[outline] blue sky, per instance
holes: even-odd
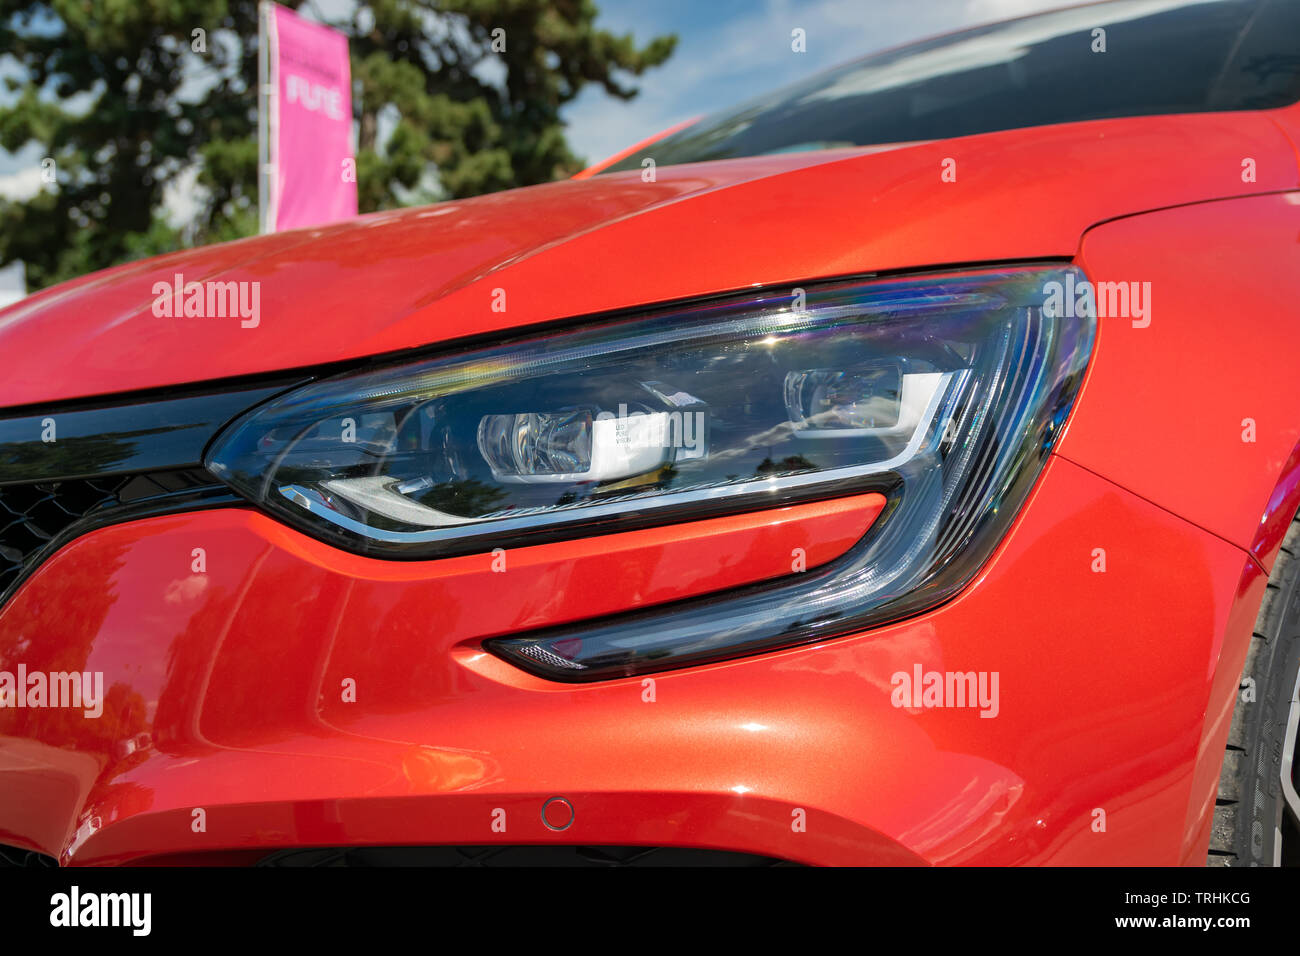
[[[659,33],[677,33],[678,47],[667,63],[639,78],[640,94],[630,102],[619,101],[591,85],[563,112],[573,150],[593,163],[685,119],[732,105],[845,61],[904,42],[981,23],[1068,4],[1070,0],[598,0],[600,26],[617,33],[631,32],[641,44]],[[40,147],[31,146],[15,155],[0,151],[0,195],[27,195],[39,186]],[[316,6],[330,17],[353,0],[317,0]],[[0,294],[20,283],[15,269],[0,270]],[[790,48],[793,29],[804,30],[807,52],[796,53]],[[169,197],[169,205],[184,206],[184,184]],[[13,63],[0,56],[0,75],[14,74]]]

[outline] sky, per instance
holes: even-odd
[[[681,121],[741,102],[843,62],[905,42],[988,22],[1070,4],[1071,0],[706,0],[597,0],[599,26],[616,33],[632,33],[641,44],[658,34],[677,33],[678,45],[670,60],[636,80],[641,92],[632,101],[620,101],[589,85],[562,113],[574,152],[594,163]],[[41,149],[31,146],[13,155],[0,150],[0,196],[27,196],[39,187]],[[0,307],[22,287],[21,269],[0,269]],[[317,0],[317,5],[329,17],[351,0]],[[794,29],[804,30],[806,52],[794,53],[791,40]],[[183,184],[168,197],[169,206],[184,208]],[[13,63],[0,58],[0,77],[14,74]]]

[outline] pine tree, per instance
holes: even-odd
[[[257,0],[0,0],[0,54],[12,54],[20,70],[6,79],[9,105],[0,107],[0,147],[14,152],[35,142],[44,153],[43,169],[53,181],[27,201],[0,200],[0,266],[19,258],[27,263],[28,286],[39,288],[124,261],[189,245],[250,235],[256,230],[256,132]],[[359,123],[358,184],[362,212],[543,182],[571,174],[583,165],[567,146],[559,111],[589,82],[624,100],[636,95],[631,79],[668,59],[676,38],[662,35],[639,47],[631,35],[616,36],[595,27],[598,10],[590,0],[372,0],[357,5],[348,21],[329,23],[349,35],[354,85],[354,114]],[[188,222],[170,223],[164,215],[164,193],[169,186],[195,209]]]

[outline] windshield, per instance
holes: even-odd
[[[736,108],[706,118],[619,161],[605,172],[640,168],[645,157],[661,165],[805,150],[930,140],[1008,129],[1101,118],[1280,107],[1300,99],[1300,0],[1117,0],[1018,19],[941,37],[865,58]]]

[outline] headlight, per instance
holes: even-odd
[[[436,557],[602,533],[869,490],[887,493],[888,507],[859,547],[823,569],[738,595],[673,605],[671,621],[649,630],[636,623],[660,612],[626,615],[615,624],[488,642],[494,650],[532,670],[566,680],[587,680],[824,636],[828,628],[860,625],[940,600],[962,585],[990,552],[1035,478],[1069,408],[1092,346],[1093,319],[1044,315],[1045,291],[1075,269],[1048,266],[820,285],[782,295],[770,292],[501,344],[309,384],[247,414],[219,437],[206,460],[211,471],[250,499],[310,533],[356,551],[395,557]]]

